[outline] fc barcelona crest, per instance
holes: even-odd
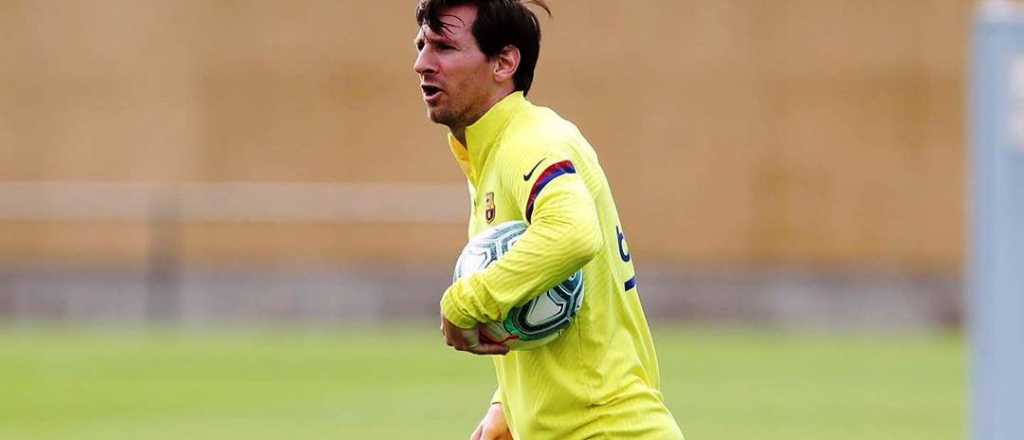
[[[488,192],[485,196],[485,218],[488,224],[492,223],[495,218],[496,214],[496,208],[494,200],[494,192]]]

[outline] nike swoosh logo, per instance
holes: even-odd
[[[523,177],[524,181],[529,181],[532,175],[536,170],[539,166],[542,163],[547,159],[545,158],[543,159],[542,159],[531,169],[529,173],[525,174]]]

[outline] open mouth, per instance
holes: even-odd
[[[422,85],[421,88],[423,91],[423,95],[425,99],[430,100],[434,99],[440,94],[442,90],[438,87],[430,85]]]

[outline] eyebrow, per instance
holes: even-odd
[[[436,44],[438,43],[442,43],[450,45],[454,45],[456,41],[448,37],[439,34],[435,36],[431,36],[420,33],[415,37],[413,41],[414,45],[418,46],[422,43],[428,42]]]

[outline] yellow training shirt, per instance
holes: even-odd
[[[460,328],[472,328],[479,322],[503,320],[510,309],[553,287],[581,267],[584,272],[585,294],[582,306],[572,325],[553,342],[532,351],[520,351],[493,357],[499,386],[494,399],[502,402],[509,426],[517,440],[627,439],[671,440],[684,438],[662,399],[656,354],[637,292],[635,273],[610,189],[594,151],[575,126],[547,108],[533,106],[519,91],[506,97],[466,130],[466,147],[449,135],[450,148],[468,179],[472,208],[468,231],[470,237],[499,223],[516,220],[528,222],[529,227],[513,249],[487,269],[456,281],[445,293],[440,306],[445,317]]]

